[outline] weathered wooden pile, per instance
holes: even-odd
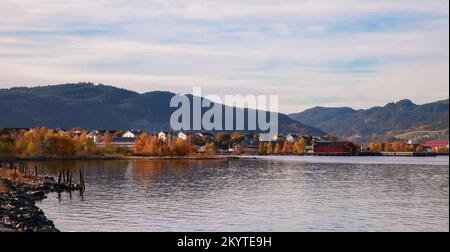
[[[22,161],[4,160],[0,160],[0,168],[7,169],[13,171],[13,176],[12,180],[15,181],[20,176],[28,178],[32,180],[43,181],[44,185],[52,187],[53,192],[54,191],[60,192],[65,191],[80,191],[82,194],[85,190],[85,184],[83,171],[79,169],[79,183],[75,183],[74,180],[73,171],[68,169],[63,169],[59,170],[57,182],[53,177],[40,177],[38,173],[38,167],[35,165],[33,169],[30,169],[28,162]]]

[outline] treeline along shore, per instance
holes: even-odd
[[[224,158],[231,155],[300,155],[351,156],[355,155],[376,156],[425,156],[448,155],[448,141],[431,141],[424,143],[402,142],[354,143],[329,136],[305,136],[294,134],[281,134],[265,139],[255,132],[236,132],[232,133],[226,132],[214,134],[210,132],[176,132],[170,131],[151,134],[147,132],[130,130],[124,131],[112,131],[98,130],[88,131],[78,128],[68,130],[40,128],[32,129],[0,129],[0,158],[28,160],[67,159],[117,159],[142,157],[164,159],[201,159]]]

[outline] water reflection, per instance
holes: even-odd
[[[54,220],[57,227],[65,231],[258,231],[448,231],[448,198],[449,194],[448,165],[357,164],[339,163],[341,164],[295,162],[279,160],[240,160],[230,161],[218,160],[188,161],[137,160],[133,161],[57,161],[36,163],[41,171],[56,176],[61,167],[84,171],[87,188],[83,198],[76,194],[50,195],[48,199],[40,204],[49,218]]]

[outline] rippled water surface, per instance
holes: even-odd
[[[40,172],[56,176],[59,168],[72,169],[76,175],[79,169],[84,170],[87,190],[82,198],[78,193],[49,194],[47,199],[38,204],[55,224],[61,231],[449,231],[449,170],[448,157],[408,159],[374,157],[362,159],[310,158],[268,158],[252,160],[214,161],[59,161],[37,163]]]

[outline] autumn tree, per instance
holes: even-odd
[[[4,137],[0,137],[0,156],[5,155],[13,155],[15,150],[14,149],[14,140],[10,138]]]
[[[86,132],[83,131],[81,135],[78,136],[74,139],[77,153],[83,155],[91,155],[96,153],[97,149],[95,144],[92,139],[88,138]]]
[[[210,142],[205,145],[205,151],[207,155],[211,156],[215,156],[216,154],[216,144],[214,142]]]
[[[415,152],[418,153],[423,153],[425,150],[424,146],[420,144],[421,145],[419,145],[415,148]]]
[[[144,132],[144,133],[140,135],[138,139],[136,141],[134,145],[134,150],[136,154],[143,154],[147,143],[149,141],[150,137],[148,134],[149,133]]]
[[[231,140],[231,136],[229,134],[225,133],[218,133],[216,137],[216,141],[219,148],[224,149],[228,149],[230,146],[232,142]]]
[[[370,151],[373,153],[375,153],[377,151],[377,147],[376,143],[372,142],[369,144]]]
[[[278,143],[277,143],[274,150],[274,154],[277,155],[281,154],[281,145]]]
[[[190,148],[187,143],[183,140],[181,139],[177,139],[174,146],[174,154],[178,156],[185,156],[189,154],[190,152]]]
[[[110,132],[108,131],[106,131],[103,137],[103,144],[106,148],[107,147],[111,146],[112,140],[112,136]]]
[[[266,147],[266,154],[270,155],[273,154],[273,146],[272,142],[269,142]]]
[[[283,155],[289,155],[293,153],[293,147],[294,143],[287,141],[285,141],[282,150]]]
[[[57,138],[56,147],[57,145],[57,150],[56,154],[59,156],[72,156],[75,154],[76,150],[74,142],[72,138],[66,133],[62,134],[60,134]]]
[[[236,133],[233,133],[231,137],[232,141],[232,143],[236,145],[240,144],[245,140],[245,136],[239,132],[234,132]]]
[[[401,147],[399,142],[396,142],[392,143],[392,150],[395,152],[399,152],[401,151]]]
[[[265,155],[267,151],[267,145],[265,143],[261,142],[259,144],[258,151],[259,155]]]
[[[145,151],[151,155],[152,156],[158,156],[160,155],[159,150],[159,145],[160,141],[159,141],[158,137],[154,136],[149,138],[151,139],[150,140],[146,145]]]
[[[140,154],[154,156],[159,156],[163,153],[166,154],[166,149],[161,148],[162,142],[158,137],[154,136],[149,136],[148,133],[143,133],[138,139],[135,143],[134,148],[135,153]]]
[[[293,149],[293,153],[297,155],[299,155],[304,154],[306,147],[306,142],[304,138],[302,137],[299,141],[294,144]]]
[[[392,152],[392,145],[389,143],[385,143],[384,146],[384,151],[387,152]]]

